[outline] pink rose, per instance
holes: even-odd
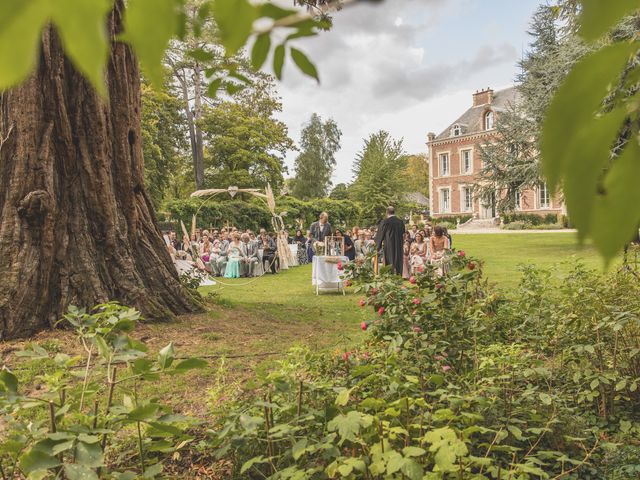
[[[452,368],[448,365],[443,365],[442,367],[442,371],[445,372],[449,371]]]
[[[416,284],[417,280],[414,275],[409,278],[409,282],[412,284]]]
[[[378,310],[378,315],[381,316],[385,313],[385,309],[384,307],[380,307]]]
[[[337,265],[337,269],[340,271],[342,271],[344,268],[343,264],[341,263],[343,262],[338,262]]]
[[[446,358],[441,355],[437,355],[433,358],[435,358],[435,360],[440,361],[444,360],[444,358]]]
[[[360,307],[362,307],[366,306],[366,300],[362,299],[360,299],[359,303]]]
[[[351,352],[348,351],[343,353],[342,358],[344,361],[348,361],[350,356],[351,356]]]
[[[417,298],[414,298],[412,301],[413,304],[415,305],[419,305],[421,304],[421,300]]]
[[[363,321],[364,322],[361,322],[360,326],[361,330],[365,331],[367,330],[369,325],[368,323]]]
[[[422,328],[416,325],[415,325],[412,327],[412,331],[416,333],[420,333],[423,332]]]
[[[467,255],[466,254],[465,252],[461,250],[462,251],[458,251],[457,255],[459,256],[457,257],[463,258]]]

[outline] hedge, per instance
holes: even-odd
[[[528,223],[534,226],[543,225],[558,224],[558,214],[549,214],[543,215],[520,213],[510,213],[501,215],[502,223],[506,225],[513,222],[519,222]]]
[[[178,229],[181,219],[189,229],[192,221],[192,216],[197,213],[197,224],[199,228],[221,227],[228,223],[242,229],[250,229],[255,231],[261,228],[271,229],[271,215],[266,205],[260,200],[255,199],[246,202],[237,200],[221,201],[208,201],[204,203],[198,199],[171,200],[163,207],[166,212],[160,222],[161,227],[168,229]],[[329,215],[332,226],[350,227],[356,224],[361,214],[361,209],[358,205],[346,200],[337,200],[326,198],[309,201],[304,201],[291,197],[281,197],[276,200],[276,212],[280,214],[285,213],[283,217],[286,227],[292,231],[298,228],[298,219],[302,220],[303,228],[307,229],[311,223],[317,220],[320,213],[325,210]]]

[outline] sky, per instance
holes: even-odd
[[[334,27],[316,37],[297,40],[295,46],[307,53],[319,70],[321,84],[299,73],[291,63],[285,66],[284,79],[277,87],[283,103],[283,112],[278,117],[287,124],[291,138],[299,142],[301,128],[314,111],[324,118],[334,118],[343,134],[341,150],[336,154],[337,164],[332,180],[334,184],[352,181],[352,164],[366,137],[380,130],[387,130],[395,138],[403,138],[407,153],[425,153],[427,132],[440,133],[471,105],[472,93],[479,89],[490,87],[495,90],[512,85],[518,72],[517,63],[529,42],[527,31],[531,17],[541,0],[386,0],[378,5],[363,3],[347,7],[333,15]],[[294,174],[293,163],[297,153],[291,152],[286,159],[290,177]]]

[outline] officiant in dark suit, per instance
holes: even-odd
[[[395,215],[395,208],[390,206],[386,208],[387,218],[380,223],[376,236],[376,243],[378,251],[383,250],[384,256],[384,264],[392,266],[392,272],[400,276],[403,271],[403,236],[405,232],[404,222]]]
[[[324,242],[325,237],[332,235],[332,227],[328,221],[329,217],[326,212],[322,212],[319,217],[319,221],[315,222],[311,225],[310,230],[311,235],[315,241]]]

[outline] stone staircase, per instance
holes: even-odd
[[[496,219],[473,219],[458,226],[457,230],[460,231],[488,230],[499,230],[500,228],[498,223]]]

